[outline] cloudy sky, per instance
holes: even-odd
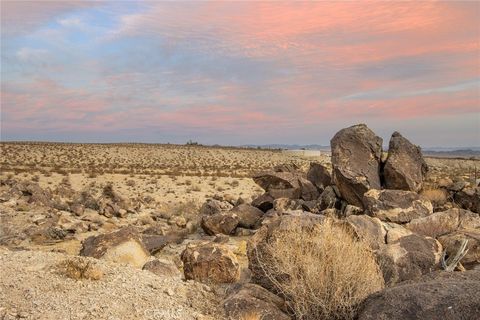
[[[421,146],[480,146],[480,2],[317,2],[313,3],[249,2],[89,2],[1,1],[1,136],[2,140],[36,140],[102,142],[131,141],[183,143],[190,139],[209,144],[262,144],[271,143],[326,144],[338,129],[357,123],[365,123],[386,139],[396,129]]]

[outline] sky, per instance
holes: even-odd
[[[328,144],[332,136],[343,127],[364,122],[387,142],[392,131],[398,131],[415,143],[425,147],[480,146],[480,1],[342,2],[234,2],[58,1],[7,1],[1,0],[1,140],[30,140],[84,142],[133,142],[184,143],[190,139],[201,143],[230,145],[279,143],[284,144]]]

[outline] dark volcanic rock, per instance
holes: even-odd
[[[381,189],[380,172],[380,166],[382,151],[382,139],[379,137],[364,124],[360,124],[340,130],[331,140],[332,157],[333,175],[333,179],[339,190],[341,195],[348,203],[359,207],[363,207],[362,199],[364,193],[370,189]]]
[[[234,214],[238,217],[238,226],[244,228],[253,228],[258,225],[264,213],[259,209],[251,205],[247,204],[240,204],[229,211]]]
[[[271,209],[273,208],[273,201],[275,200],[269,193],[265,193],[253,200],[251,204],[264,212],[266,212]]]
[[[181,253],[181,259],[184,264],[184,271],[185,279],[189,280],[190,279],[203,282],[224,283],[231,283],[237,281],[240,275],[240,270],[238,262],[234,254],[221,244],[209,243],[205,243],[193,246],[189,246]]]
[[[423,181],[425,175],[428,170],[428,167],[422,155],[420,147],[413,145],[410,141],[405,138],[398,132],[394,132],[391,137],[389,147],[388,156],[383,170],[386,188],[391,189],[404,190],[408,190],[417,192],[422,189]]]
[[[258,314],[262,320],[290,320],[289,316],[285,314],[286,306],[284,300],[260,286],[248,283],[234,289],[224,301],[224,308],[228,319],[246,319],[247,315]]]
[[[202,229],[209,235],[224,234],[229,235],[233,233],[239,222],[238,216],[230,212],[225,213],[219,213],[212,215],[206,215],[202,217],[201,224]]]
[[[401,284],[392,288],[387,288],[367,298],[360,308],[358,315],[358,320],[395,320],[416,319],[420,320],[427,319],[458,320],[475,320],[480,318],[480,270],[463,272],[437,272],[423,277],[418,281]]]
[[[323,190],[326,187],[332,184],[332,180],[330,171],[324,166],[322,164],[318,163],[311,163],[310,166],[309,170],[307,173],[307,179],[313,183],[319,190]]]
[[[480,188],[478,187],[476,188],[466,188],[457,192],[454,196],[455,203],[457,203],[461,208],[469,210],[473,212],[480,213]]]
[[[378,261],[383,274],[386,286],[391,286],[402,281],[416,279],[422,275],[438,269],[442,253],[442,247],[439,242],[434,239],[412,234],[400,238],[396,241],[383,247],[376,252]]]

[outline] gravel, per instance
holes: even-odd
[[[104,276],[99,280],[74,280],[59,272],[58,264],[73,257],[62,253],[34,251],[12,251],[0,248],[0,319],[106,319],[110,320],[131,319],[147,319],[158,320],[162,319],[203,320],[224,318],[220,304],[220,297],[207,285],[191,281],[186,281],[176,278],[158,276],[150,272],[91,258],[87,258],[102,270]]]

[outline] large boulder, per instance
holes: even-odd
[[[480,213],[480,188],[478,187],[476,188],[466,188],[455,193],[454,197],[455,203],[457,203],[461,208],[469,210],[476,213]]]
[[[325,216],[306,213],[296,215],[285,215],[273,218],[270,222],[259,229],[256,233],[249,241],[247,245],[247,254],[252,278],[252,282],[258,284],[271,291],[276,289],[276,287],[273,281],[266,273],[261,261],[267,261],[271,260],[268,248],[269,244],[281,238],[283,234],[293,229],[310,230],[315,227],[315,225],[321,224],[325,221]]]
[[[138,268],[141,268],[148,260],[150,256],[148,251],[142,242],[141,235],[132,227],[127,227],[114,232],[97,236],[91,236],[83,241],[80,253],[81,256],[88,256],[100,259],[111,261],[118,263],[126,263]]]
[[[238,222],[238,226],[244,228],[253,228],[259,224],[261,219],[265,213],[257,208],[251,205],[247,204],[240,204],[232,209],[229,213],[236,215]]]
[[[416,279],[422,275],[433,271],[439,268],[442,255],[442,245],[435,239],[413,234],[405,236],[401,237],[396,241],[385,246],[376,252],[378,261],[383,274],[386,286],[390,286],[402,281]]]
[[[424,217],[411,220],[406,226],[409,230],[422,235],[436,238],[440,236],[454,232],[459,229],[480,229],[480,216],[470,211],[454,208],[440,212],[436,212],[431,215]]]
[[[262,320],[290,320],[289,316],[285,314],[286,310],[286,305],[283,299],[272,293],[260,286],[248,283],[233,289],[233,290],[224,301],[224,308],[228,319],[247,319],[247,316],[255,314]]]
[[[362,197],[364,193],[371,189],[381,189],[380,174],[379,176],[382,151],[382,139],[379,137],[364,124],[360,124],[340,130],[331,140],[333,175],[333,180],[339,190],[341,195],[348,203],[359,207],[363,207]]]
[[[238,281],[240,274],[240,269],[239,264],[235,255],[223,245],[214,243],[203,243],[193,246],[189,246],[181,253],[181,259],[184,265],[184,274],[186,279],[188,280],[192,279],[197,281],[211,283],[232,283]]]
[[[313,183],[319,190],[323,190],[326,187],[332,184],[332,180],[330,171],[326,167],[319,163],[313,162],[311,164],[310,162],[310,167],[307,173],[307,179]]]
[[[475,320],[479,318],[480,312],[480,270],[463,272],[437,272],[424,276],[418,281],[401,284],[392,288],[387,288],[367,298],[359,309],[358,320],[393,320],[416,319]]]
[[[433,213],[433,207],[430,201],[421,197],[416,192],[397,190],[380,190],[372,189],[364,194],[363,201],[363,205],[367,214],[378,218],[383,221],[399,223],[407,223],[413,219],[427,216]]]
[[[209,235],[224,234],[228,235],[232,234],[235,230],[239,223],[239,220],[237,215],[228,211],[227,213],[219,213],[211,215],[207,215],[203,216],[201,222],[201,226],[205,233]]]
[[[413,144],[407,139],[402,136],[399,132],[394,132],[391,137],[389,144],[388,156],[384,166],[383,175],[384,173],[385,184],[386,188],[390,189],[407,190],[417,192],[422,189],[424,177],[428,170],[428,167],[422,155],[420,147]]]

